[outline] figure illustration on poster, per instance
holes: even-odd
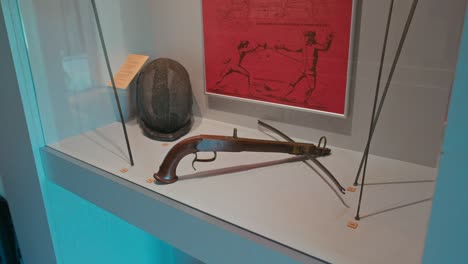
[[[247,55],[257,52],[261,49],[266,50],[268,46],[267,43],[261,44],[257,44],[255,48],[250,48],[250,42],[246,40],[240,41],[235,54],[224,61],[225,67],[219,79],[216,83],[216,90],[223,90],[222,82],[231,74],[236,73],[241,75],[247,78],[248,91],[251,96],[262,95],[270,97],[274,97],[280,100],[288,101],[298,103],[307,103],[317,85],[317,68],[319,52],[325,52],[329,50],[334,36],[330,34],[326,42],[322,43],[317,42],[316,37],[316,32],[312,31],[308,31],[304,33],[304,47],[293,50],[287,47],[283,44],[277,44],[275,47],[270,49],[276,52],[284,51],[288,52],[299,53],[302,55],[302,60],[298,60],[288,57],[294,61],[301,64],[302,69],[297,77],[282,88],[277,93],[271,92],[275,90],[265,83],[255,86],[255,91],[252,90],[251,72],[241,64]],[[297,91],[297,86],[305,79],[306,88],[301,91]]]
[[[222,95],[297,107],[340,115],[345,114],[348,83],[350,43],[353,0],[203,0],[204,18],[206,93]]]
[[[329,35],[326,43],[321,43],[317,42],[316,37],[316,32],[312,31],[309,31],[304,33],[305,43],[304,47],[296,50],[292,50],[288,48],[283,45],[276,46],[275,49],[278,50],[284,50],[288,52],[292,52],[301,53],[303,56],[303,68],[302,72],[296,80],[289,85],[288,89],[286,89],[286,94],[281,96],[284,100],[289,101],[300,103],[307,103],[312,94],[316,88],[317,84],[317,67],[319,55],[319,52],[325,52],[330,49],[333,37],[333,33]],[[306,83],[307,87],[304,94],[299,94],[292,96],[296,90],[297,85],[306,78]]]
[[[246,40],[242,40],[238,45],[236,53],[231,57],[227,58],[224,63],[226,66],[221,75],[220,79],[216,83],[218,89],[219,86],[227,76],[231,75],[232,73],[236,73],[246,77],[248,82],[248,87],[249,93],[251,86],[251,75],[249,71],[241,65],[246,55],[257,52],[261,48],[266,49],[266,44],[260,45],[262,44],[257,44],[255,48],[250,48],[250,42]]]

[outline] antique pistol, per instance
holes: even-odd
[[[237,129],[234,129],[234,136],[202,135],[195,136],[185,139],[178,143],[168,152],[159,169],[153,176],[158,183],[165,184],[170,184],[175,182],[179,179],[176,173],[176,169],[180,161],[188,154],[195,154],[195,158],[191,164],[194,167],[195,162],[211,162],[216,160],[217,152],[267,152],[286,153],[296,155],[309,155],[317,157],[330,155],[331,151],[324,146],[322,147],[306,143],[286,142],[282,142],[270,140],[263,140],[247,138],[239,138],[237,135]],[[196,156],[198,152],[213,152],[215,156],[211,159],[200,159]]]

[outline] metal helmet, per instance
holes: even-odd
[[[184,67],[179,63],[173,60],[165,58],[161,58],[153,61],[144,67],[139,76],[137,82],[137,103],[138,107],[139,123],[145,135],[152,139],[163,141],[175,141],[189,132],[193,122],[192,103],[192,92],[190,80],[188,73]]]

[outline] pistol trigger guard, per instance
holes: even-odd
[[[198,158],[197,153],[195,153],[195,157],[193,161],[192,162],[192,166],[194,170],[196,170],[195,166],[195,162],[212,162],[216,160],[217,158],[217,153],[216,151],[212,152],[214,153],[214,157],[210,159],[200,159]]]

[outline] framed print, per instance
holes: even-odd
[[[354,4],[354,0],[203,0],[206,89],[206,94],[222,96],[294,108],[345,117],[347,113],[347,98],[350,79],[351,65],[350,60]]]

